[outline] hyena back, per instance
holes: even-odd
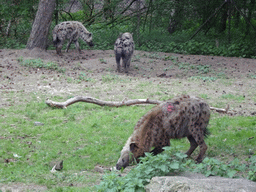
[[[120,72],[120,61],[122,57],[123,63],[123,64],[126,74],[128,71],[128,69],[130,65],[131,59],[132,56],[135,48],[135,46],[132,35],[132,34],[127,32],[120,35],[115,42],[114,49],[116,59],[117,67],[117,71]]]
[[[202,162],[205,153],[207,149],[207,146],[204,141],[204,137],[208,134],[207,126],[210,118],[210,110],[209,106],[206,102],[199,98],[187,96],[181,96],[160,104],[151,110],[138,121],[134,128],[134,131],[127,141],[121,152],[121,156],[116,165],[116,169],[126,168],[133,160],[139,161],[138,157],[143,157],[145,152],[151,152],[155,155],[162,152],[164,146],[170,146],[170,139],[187,137],[190,143],[190,149],[186,153],[189,157],[198,146],[200,147],[200,152],[196,160],[197,163]],[[154,150],[150,151],[153,146]]]
[[[67,45],[66,51],[67,53],[72,42],[74,42],[76,47],[79,52],[80,53],[81,53],[80,46],[79,48],[78,38],[80,38],[90,46],[93,46],[92,35],[83,25],[81,22],[75,21],[66,21],[56,25],[53,31],[53,44],[55,45],[57,54],[61,55],[61,50],[65,40],[68,39],[69,41]]]

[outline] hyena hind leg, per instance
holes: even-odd
[[[120,68],[120,64],[121,56],[120,54],[116,54],[116,57],[117,69],[118,72],[121,72]]]
[[[193,132],[192,135],[193,139],[190,140],[190,144],[192,140],[192,145],[188,152],[187,153],[191,152],[192,153],[194,149],[194,148],[198,147],[196,146],[197,144],[200,148],[200,151],[198,157],[196,158],[196,162],[199,163],[201,163],[208,147],[207,146],[204,140],[204,134],[201,132]],[[195,142],[193,140],[194,138]],[[199,127],[198,129],[200,129]]]
[[[131,60],[131,55],[127,58],[129,58],[127,62],[127,66],[129,69]]]
[[[65,52],[69,52],[68,51],[73,40],[72,38],[71,38],[68,43],[66,48]]]
[[[129,56],[125,55],[122,59],[123,59],[123,66],[125,70],[125,73],[128,73],[129,64],[129,60],[130,60]]]

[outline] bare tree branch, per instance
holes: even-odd
[[[215,110],[216,112],[223,113],[228,113],[229,108],[229,104],[228,104],[225,109],[220,108],[210,107],[211,110]]]
[[[68,101],[62,102],[58,102],[52,101],[48,99],[46,100],[46,104],[51,107],[64,108],[68,108],[66,107],[77,102],[82,102],[93,103],[102,106],[117,107],[134,105],[139,104],[159,104],[163,102],[163,101],[154,100],[146,99],[141,99],[127,100],[126,98],[122,101],[121,102],[109,101],[103,101],[92,97],[76,96],[75,97],[67,100]],[[210,107],[210,109],[220,113],[228,113],[229,107],[229,105],[226,105],[228,106],[224,109],[220,108]]]
[[[48,106],[61,108],[65,108],[70,105],[77,102],[84,102],[93,103],[98,105],[103,106],[117,107],[134,105],[139,104],[160,104],[161,102],[161,101],[145,99],[126,100],[125,98],[122,102],[103,101],[95,98],[90,97],[76,96],[76,97],[66,100],[68,101],[62,102],[58,102],[52,101],[48,99],[47,98],[46,103]]]

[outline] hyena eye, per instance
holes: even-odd
[[[124,163],[124,159],[122,159],[123,164]]]

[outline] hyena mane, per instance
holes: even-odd
[[[210,116],[210,109],[208,104],[199,98],[184,95],[162,103],[152,109],[138,121],[134,128],[134,133],[130,136],[121,152],[121,156],[117,162],[116,167],[118,170],[127,166],[134,160],[139,161],[139,157],[144,156],[145,152],[150,152],[155,155],[162,152],[164,147],[170,145],[170,139],[187,137],[190,143],[190,149],[186,153],[189,157],[198,146],[200,147],[200,152],[196,160],[200,164],[207,149],[207,146],[204,141],[204,137],[209,133],[207,127]],[[153,151],[149,151],[154,147]]]

